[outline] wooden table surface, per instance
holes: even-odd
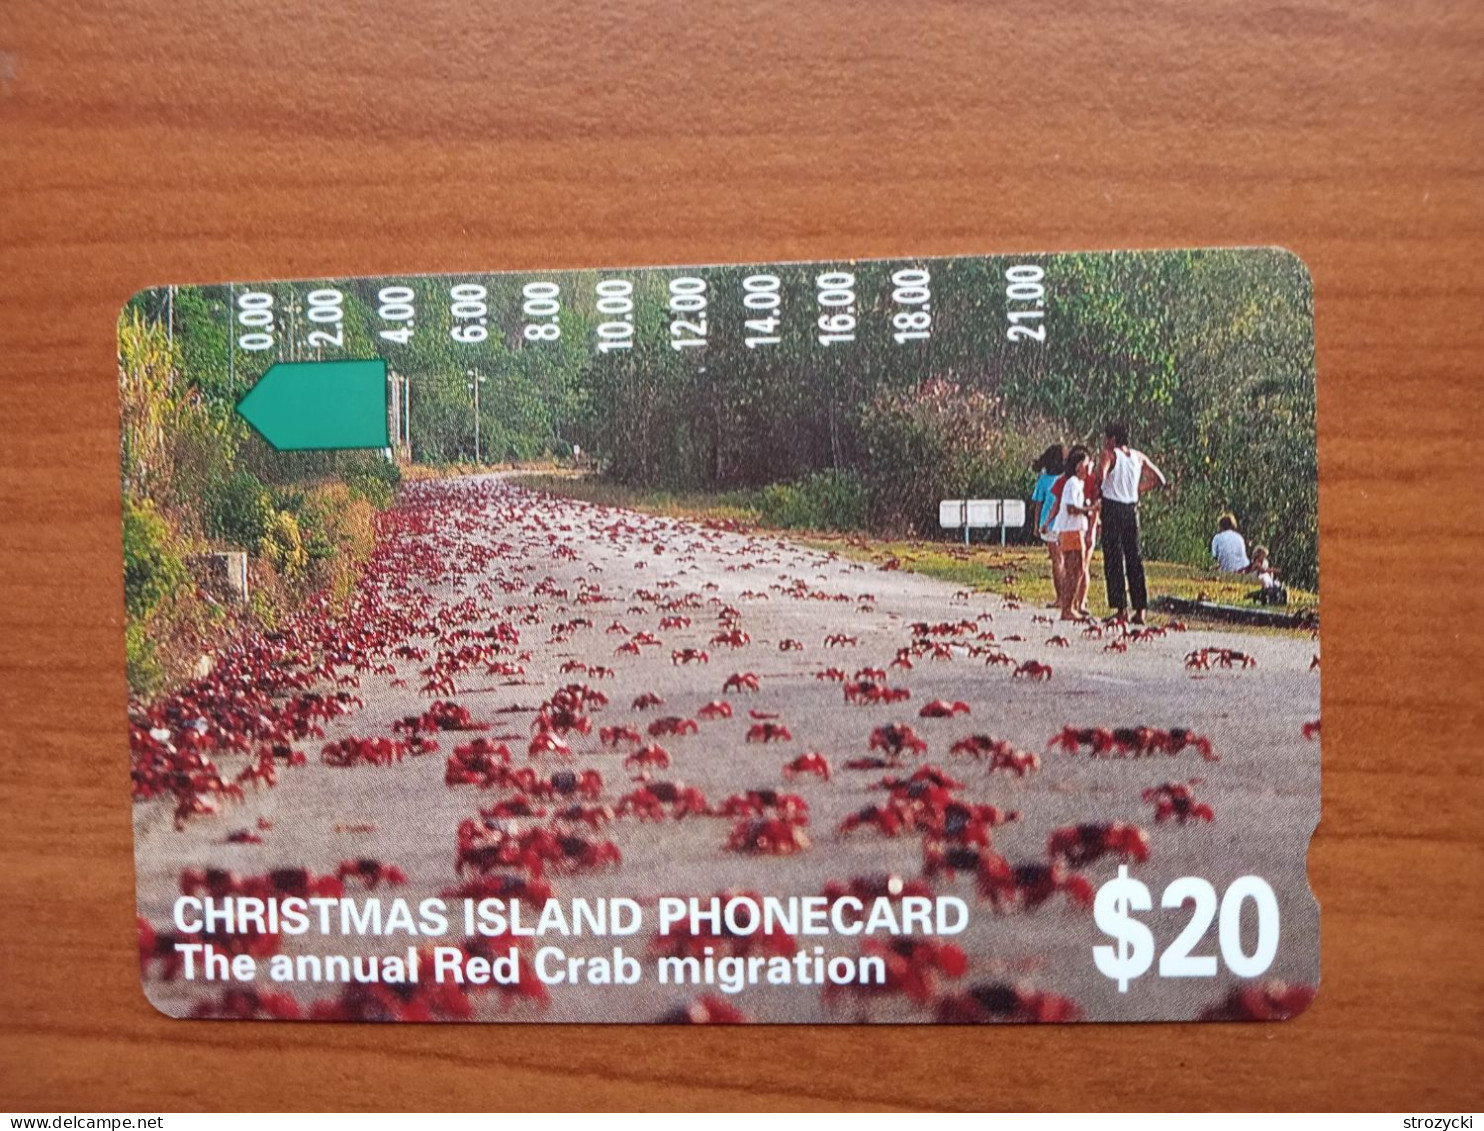
[[[580,1106],[1471,1109],[1482,1105],[1481,725],[1479,414],[1484,363],[1484,4],[1293,2],[744,3],[222,4],[8,0],[0,9],[0,989],[0,1108],[120,1110]],[[1281,243],[1305,258],[1316,281],[1324,596],[1324,807],[1310,868],[1323,908],[1323,989],[1309,1014],[1283,1025],[697,1030],[178,1023],[156,1014],[138,989],[126,772],[114,324],[122,300],[145,284],[251,278],[826,257]]]

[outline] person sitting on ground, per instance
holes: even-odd
[[[1235,516],[1228,512],[1221,516],[1218,523],[1219,530],[1212,540],[1211,551],[1220,572],[1233,573],[1247,570],[1249,560],[1245,540],[1237,528]]]
[[[1260,584],[1259,589],[1247,594],[1247,599],[1264,604],[1287,604],[1288,599],[1286,589],[1277,579],[1279,570],[1271,563],[1267,547],[1258,546],[1253,549],[1251,561],[1241,572],[1255,574]]]

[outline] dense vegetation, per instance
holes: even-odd
[[[1174,490],[1150,498],[1144,510],[1148,551],[1171,560],[1204,564],[1218,514],[1232,509],[1251,538],[1267,543],[1293,582],[1317,586],[1317,472],[1310,285],[1302,264],[1280,251],[1048,256],[1047,342],[1043,345],[1006,340],[1003,261],[961,260],[933,264],[933,337],[929,345],[903,347],[891,341],[889,283],[861,265],[861,334],[853,347],[820,349],[811,330],[817,307],[805,300],[786,313],[782,344],[764,351],[746,349],[739,334],[714,333],[703,370],[667,347],[660,279],[641,282],[639,345],[622,364],[590,364],[580,379],[583,412],[569,432],[602,458],[605,474],[624,484],[680,491],[724,491],[767,483],[786,484],[794,510],[821,527],[860,523],[880,532],[934,534],[937,500],[946,497],[1025,497],[1032,481],[1029,463],[1049,441],[1100,443],[1102,426],[1120,418],[1174,481]],[[812,297],[814,267],[784,269],[784,292]],[[737,292],[747,268],[723,270],[711,290]]]
[[[531,338],[520,286],[535,276],[365,280],[332,284],[344,292],[343,357],[382,356],[410,388],[411,459],[420,464],[468,463],[475,457],[474,379],[480,383],[478,442],[486,463],[570,456],[576,443],[609,482],[652,491],[746,497],[759,513],[782,526],[935,536],[938,498],[1028,496],[1031,460],[1050,441],[1099,443],[1104,423],[1120,418],[1175,482],[1143,508],[1148,555],[1203,566],[1218,514],[1233,510],[1251,541],[1267,543],[1291,582],[1317,589],[1317,482],[1310,284],[1301,264],[1281,251],[1110,253],[932,262],[932,334],[926,342],[895,343],[890,266],[842,263],[857,279],[858,338],[845,346],[817,343],[816,264],[766,268],[782,278],[777,345],[747,348],[742,281],[759,267],[707,269],[710,333],[704,350],[672,349],[668,279],[685,272],[574,272],[561,276],[560,337]],[[133,669],[159,667],[142,624],[191,619],[177,608],[185,557],[207,546],[246,548],[254,555],[262,617],[309,586],[334,583],[336,551],[367,531],[371,506],[387,502],[396,469],[376,453],[275,454],[230,409],[273,361],[315,358],[300,303],[317,282],[272,286],[279,323],[275,349],[255,353],[233,347],[236,290],[218,287],[151,292],[134,301],[124,320],[120,362],[125,408],[124,467]],[[1008,341],[1004,269],[1010,262],[1037,263],[1046,269],[1045,343]],[[634,347],[606,354],[596,351],[596,282],[617,276],[634,281]],[[489,287],[488,338],[457,342],[447,291],[464,281]],[[380,302],[388,285],[417,291],[416,331],[387,338]]]
[[[245,618],[269,626],[318,591],[340,600],[349,594],[358,564],[372,551],[375,511],[391,503],[399,470],[380,453],[277,453],[236,417],[221,318],[195,317],[199,293],[181,292],[167,322],[146,298],[131,304],[120,321],[121,460],[127,669],[131,687],[142,694],[154,691],[188,672],[214,634]],[[219,549],[246,551],[250,560],[250,605],[240,609],[217,584],[202,555]]]

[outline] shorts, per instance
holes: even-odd
[[[1060,531],[1057,539],[1062,552],[1082,552],[1084,548],[1084,531]]]

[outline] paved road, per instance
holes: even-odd
[[[1012,862],[1043,858],[1052,828],[1088,821],[1125,821],[1148,828],[1153,853],[1135,872],[1156,894],[1178,875],[1202,875],[1222,890],[1235,876],[1256,872],[1277,889],[1283,938],[1270,975],[1291,981],[1317,982],[1317,914],[1304,877],[1304,857],[1318,808],[1319,745],[1301,738],[1301,725],[1318,716],[1319,682],[1308,666],[1317,645],[1308,639],[1190,630],[1108,652],[1103,641],[1042,623],[1043,613],[907,572],[879,570],[789,543],[540,495],[485,477],[414,486],[408,496],[434,527],[401,536],[432,551],[404,580],[376,579],[390,600],[409,604],[430,593],[429,612],[472,599],[482,610],[476,627],[512,618],[530,655],[519,678],[458,674],[456,699],[500,735],[528,735],[537,705],[564,683],[588,681],[611,697],[595,724],[647,723],[659,713],[693,717],[710,699],[729,699],[735,718],[701,722],[697,735],[660,739],[675,761],[665,776],[696,785],[714,802],[748,788],[785,786],[780,767],[806,750],[824,753],[836,771],[828,782],[805,776],[787,786],[810,803],[812,848],[792,857],[742,855],[723,849],[733,821],[714,816],[650,823],[622,817],[602,832],[623,854],[619,869],[554,879],[561,896],[708,894],[731,887],[773,895],[818,893],[826,881],[891,870],[915,878],[923,865],[919,837],[837,832],[843,817],[884,795],[870,787],[883,773],[843,770],[878,725],[906,721],[929,743],[926,758],[905,760],[902,773],[930,761],[966,782],[965,798],[1021,811],[1022,820],[995,830],[995,848]],[[181,867],[214,864],[246,873],[299,864],[327,872],[346,857],[377,856],[407,872],[407,896],[433,895],[453,882],[455,828],[501,794],[444,786],[444,754],[471,735],[443,734],[440,753],[387,767],[329,768],[315,757],[225,814],[174,830],[164,802],[135,805],[140,913],[165,925]],[[971,927],[956,939],[972,960],[963,984],[1006,980],[1072,997],[1090,1019],[1192,1017],[1231,988],[1230,975],[1193,981],[1143,977],[1124,996],[1094,969],[1090,948],[1104,940],[1090,914],[1058,897],[1035,911],[1001,915],[976,898],[970,876],[937,884],[972,905]],[[969,654],[964,636],[946,659],[919,658],[888,680],[911,691],[907,702],[872,706],[846,705],[840,684],[815,678],[823,668],[884,667],[913,639],[911,623],[976,619],[1012,657],[1052,664],[1049,682],[1022,680]],[[479,1016],[561,1020],[633,1020],[657,1016],[696,993],[658,985],[647,969],[644,984],[623,988],[554,988],[548,1010],[480,997]],[[1046,749],[1049,737],[1065,725],[1191,727],[1211,738],[1219,763],[1187,751],[1175,757],[1102,761]],[[758,1020],[927,1019],[930,1011],[900,1000],[825,1003],[815,988],[759,986],[729,1000]],[[414,663],[398,660],[398,674],[362,677],[363,710],[332,723],[325,738],[390,733],[391,720],[426,709]],[[1164,781],[1192,779],[1217,816],[1213,824],[1156,825],[1140,791]],[[1019,778],[947,752],[953,740],[985,732],[1044,758],[1041,770]],[[632,786],[617,754],[600,746],[597,733],[572,739],[576,767],[600,770],[608,803]],[[1182,661],[1192,649],[1222,647],[1253,653],[1258,667],[1191,674]],[[750,709],[779,716],[793,740],[768,746],[746,743]],[[734,606],[751,641],[738,649],[711,643],[722,607]],[[625,635],[605,630],[615,621],[663,640],[635,656],[614,654]],[[179,982],[148,990],[161,1008],[184,1012],[196,994]],[[969,717],[918,718],[919,707],[937,697],[969,704]],[[253,827],[260,817],[273,823],[262,844],[224,844],[228,829]],[[555,939],[573,955],[608,954],[615,940]],[[691,627],[660,630],[663,606],[687,601]],[[723,694],[723,681],[736,671],[759,676],[759,692]],[[570,660],[613,668],[611,679],[561,672]],[[1095,886],[1117,872],[1117,861],[1107,857],[1083,869]],[[689,647],[709,651],[709,663],[674,665],[671,652]],[[638,714],[629,705],[643,691],[663,696],[664,708]],[[550,626],[575,618],[594,622],[554,643]],[[1173,938],[1185,916],[1169,911],[1158,934],[1161,946]],[[855,955],[856,941],[826,936],[827,954]],[[831,633],[855,638],[849,646],[825,647]],[[1214,926],[1196,953],[1216,953]],[[649,931],[623,945],[639,954]],[[544,772],[562,767],[549,757],[533,764]],[[1045,643],[1059,633],[1071,639],[1064,649]],[[333,990],[297,990],[305,1001]],[[525,765],[524,739],[511,745]]]

